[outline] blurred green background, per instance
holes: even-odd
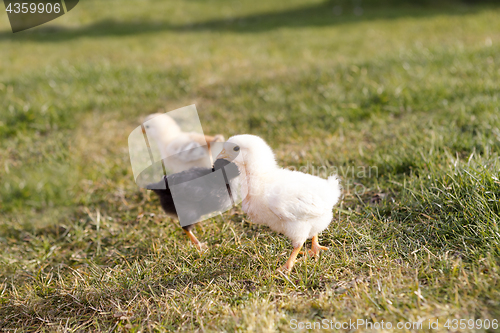
[[[496,1],[424,1],[344,0],[239,1],[85,0],[61,18],[31,30],[12,34],[6,14],[0,14],[0,318],[0,328],[98,330],[261,331],[290,330],[290,319],[307,320],[365,318],[372,320],[415,321],[438,317],[442,326],[450,318],[499,318],[499,230],[500,66],[500,8]],[[274,148],[280,165],[300,167],[312,164],[339,168],[372,168],[377,171],[368,177],[354,173],[343,173],[344,198],[321,242],[330,248],[318,264],[304,258],[288,278],[275,272],[291,250],[288,240],[265,227],[249,224],[239,207],[199,225],[196,232],[211,247],[207,254],[198,254],[188,243],[176,222],[162,215],[157,199],[134,184],[127,150],[127,136],[148,113],[169,111],[195,102],[206,133],[238,134],[249,133],[261,136]]]

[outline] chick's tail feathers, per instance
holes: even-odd
[[[337,175],[333,175],[329,177],[328,177],[327,181],[332,192],[332,196],[336,198],[336,202],[337,202],[341,195],[342,186],[341,186],[339,177]]]

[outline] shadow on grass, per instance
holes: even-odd
[[[128,22],[112,19],[108,19],[77,28],[70,28],[54,25],[42,27],[15,34],[9,31],[0,32],[0,40],[24,40],[44,42],[56,42],[74,39],[81,37],[92,37],[127,36],[167,31],[182,32],[212,31],[246,33],[257,33],[285,27],[291,28],[332,26],[366,21],[396,19],[404,17],[429,17],[439,15],[463,15],[475,13],[485,10],[497,8],[499,4],[491,1],[473,5],[458,1],[453,1],[431,5],[409,0],[393,4],[390,0],[381,0],[365,1],[363,6],[353,5],[353,1],[342,1],[348,3],[340,6],[341,1],[332,1],[280,11],[239,16],[196,23],[176,25],[163,21],[137,22]]]

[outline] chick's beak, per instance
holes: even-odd
[[[229,160],[230,158],[226,151],[225,150],[224,148],[218,155],[216,159],[224,159]]]

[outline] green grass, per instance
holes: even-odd
[[[420,4],[416,1],[362,1],[363,15],[353,15],[355,1],[152,1],[86,1],[58,20],[26,32],[10,34],[6,14],[0,17],[0,330],[93,331],[291,331],[291,320],[306,321],[363,319],[388,322],[439,321],[441,332],[447,319],[500,318],[500,86],[500,7],[492,2],[473,5],[455,1]],[[196,102],[205,132],[225,134],[251,133],[262,136],[272,146],[281,165],[290,167],[323,166],[340,171],[345,194],[320,242],[330,248],[318,262],[304,257],[288,277],[277,272],[291,251],[290,241],[262,226],[252,225],[239,207],[198,225],[195,233],[209,245],[209,251],[200,255],[188,242],[177,223],[164,215],[155,196],[135,186],[128,156],[127,137],[145,115],[160,110],[167,111]],[[342,5],[342,15],[335,15],[333,7]]]

